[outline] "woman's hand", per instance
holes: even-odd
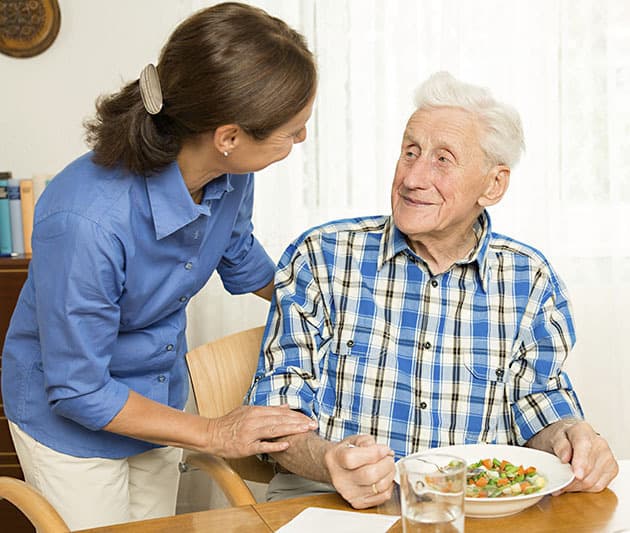
[[[209,420],[207,428],[207,446],[204,452],[213,454],[226,458],[235,458],[249,456],[264,453],[271,453],[284,451],[289,447],[289,443],[285,441],[276,441],[276,439],[317,429],[317,423],[301,413],[292,410],[287,406],[274,407],[260,406],[242,406],[219,418]]]
[[[279,407],[257,407],[241,406],[220,418],[209,419],[196,414],[183,412],[149,399],[131,390],[128,399],[121,410],[104,429],[108,431],[159,444],[181,447],[191,450],[218,455],[227,458],[238,458],[263,453],[270,453],[287,450],[289,442],[272,442],[276,439],[317,429],[317,423],[301,413],[291,410],[287,405]]]

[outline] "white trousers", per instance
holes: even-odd
[[[145,519],[175,515],[179,475],[178,465],[182,455],[182,449],[168,447],[155,449],[123,459],[92,458],[80,458],[57,452],[36,441],[9,420],[9,426],[18,457],[27,482],[41,492],[63,518],[71,530],[90,528]]]

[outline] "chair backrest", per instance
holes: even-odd
[[[69,529],[64,521],[48,501],[37,491],[32,487],[23,481],[15,478],[2,476],[0,479],[0,498],[4,498],[17,507],[30,521],[39,533],[69,533]]]
[[[224,415],[242,404],[256,370],[260,351],[264,326],[239,332],[208,343],[189,351],[186,357],[192,384],[193,391],[199,414],[211,418],[216,418]],[[273,468],[269,464],[261,462],[255,456],[241,459],[225,459],[243,479],[266,483],[273,477]]]

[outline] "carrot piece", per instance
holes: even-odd
[[[505,467],[509,464],[509,462],[505,460],[503,460],[500,465],[500,471],[504,471]]]
[[[532,485],[531,484],[530,482],[524,481],[525,482],[521,482],[520,485],[521,491],[523,492]]]
[[[506,485],[510,483],[508,479],[506,478],[498,478],[496,482],[497,486],[502,486]]]
[[[536,473],[536,468],[532,466],[530,466],[525,470],[525,474],[527,475],[531,474]]]
[[[492,460],[490,459],[485,459],[481,461],[483,465],[486,469],[491,470],[493,465]]]
[[[481,487],[485,487],[488,483],[488,479],[484,477],[480,477],[475,483],[476,486]]]

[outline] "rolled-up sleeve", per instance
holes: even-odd
[[[538,286],[534,286],[525,317],[532,317],[531,320],[526,319],[517,345],[518,351],[511,368],[512,412],[517,443],[522,445],[547,426],[557,421],[568,418],[583,418],[583,412],[576,394],[568,377],[562,368],[575,342],[575,335],[570,306],[564,286],[560,280],[552,273],[550,277],[541,275]]]
[[[253,405],[277,405],[288,404],[292,409],[299,410],[308,416],[317,418],[319,409],[317,398],[320,387],[322,359],[325,355],[330,337],[328,305],[324,304],[319,285],[314,281],[312,272],[303,255],[292,244],[281,259],[275,281],[275,291],[264,336],[263,346],[253,384],[248,394],[248,402]]]
[[[236,218],[228,246],[217,268],[225,289],[232,294],[242,294],[255,291],[265,286],[272,280],[274,275],[275,265],[253,233],[252,215],[253,207],[254,179],[251,175],[248,180],[240,208]]]
[[[63,211],[41,221],[34,230],[33,239],[38,251],[33,258],[33,273],[37,296],[37,319],[41,343],[42,361],[47,398],[54,413],[72,420],[92,430],[102,429],[121,410],[129,395],[129,387],[111,377],[109,370],[111,348],[118,335],[120,320],[120,310],[118,302],[124,287],[124,255],[120,242],[96,223],[80,215]]]

